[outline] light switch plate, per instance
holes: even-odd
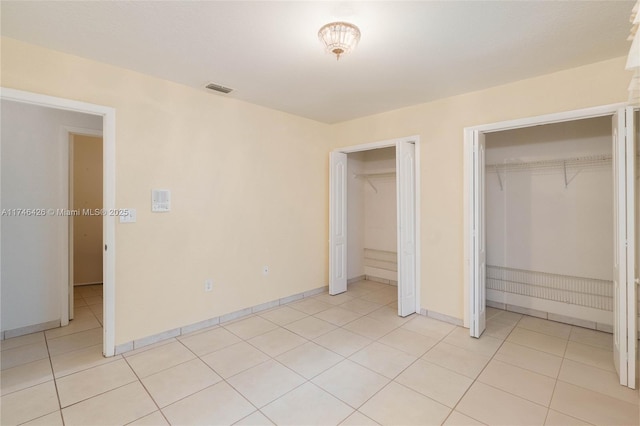
[[[136,221],[136,209],[128,208],[130,209],[122,209],[120,210],[125,210],[129,213],[127,215],[123,215],[119,216],[120,218],[120,223],[135,223]]]
[[[152,189],[152,212],[169,212],[171,204],[171,195],[170,190],[166,189]]]

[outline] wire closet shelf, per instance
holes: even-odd
[[[592,156],[586,156],[557,159],[540,160],[530,161],[507,161],[503,163],[493,164],[487,164],[485,168],[497,171],[504,172],[534,170],[544,170],[567,167],[574,168],[578,168],[599,167],[611,165],[612,159],[612,155],[594,155]]]
[[[564,178],[565,189],[575,179],[580,172],[591,169],[598,169],[611,166],[612,162],[612,155],[603,154],[599,155],[586,156],[558,159],[552,159],[529,161],[510,161],[508,160],[503,163],[493,164],[486,164],[486,170],[490,172],[495,172],[498,178],[500,189],[504,190],[504,181],[508,172],[538,171],[549,172],[557,170],[562,171]]]

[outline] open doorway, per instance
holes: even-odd
[[[637,341],[635,266],[635,143],[634,110],[615,105],[465,129],[465,214],[466,278],[468,285],[468,323],[472,337],[480,337],[485,328],[487,304],[528,314],[574,324],[613,331],[612,362],[619,374],[621,384],[635,388],[635,365]],[[548,130],[590,125],[600,128],[584,140],[568,140],[554,147],[528,146],[528,154],[539,151],[531,161],[509,159],[504,154],[515,149],[500,142],[501,136],[512,137],[519,132],[543,133]],[[510,172],[511,182],[518,187],[512,198],[516,200],[520,215],[510,216],[515,210],[507,208],[504,192],[507,185],[505,172]],[[516,239],[517,230],[509,234],[503,228],[502,237],[488,234],[504,227],[505,221],[523,225],[521,231],[529,234]],[[544,211],[535,224],[526,223],[540,206],[532,206],[534,185],[539,193],[536,197],[547,200],[542,207]],[[541,187],[554,166],[561,179],[562,188]],[[551,233],[549,221],[563,222],[558,209],[564,204],[569,221]],[[568,246],[561,255],[552,251],[563,242],[549,243],[565,235]],[[590,221],[589,232],[579,231],[580,223]],[[598,179],[597,172],[603,172],[611,164],[609,176]],[[507,255],[505,246],[512,237],[516,238]],[[612,224],[609,231],[596,225]],[[534,249],[539,242],[544,246],[545,232],[547,246]],[[492,140],[494,144],[494,153],[488,152]],[[579,189],[589,179],[593,180],[586,187]],[[486,215],[497,204],[490,218]],[[513,265],[505,265],[507,256]],[[517,176],[526,170],[528,176]],[[543,129],[530,130],[535,125]],[[607,313],[607,306],[614,312]]]
[[[419,227],[418,179],[416,174],[418,157],[418,137],[362,145],[336,150],[330,155],[330,294],[335,295],[348,291],[348,282],[368,277],[387,286],[396,284],[398,289],[388,288],[383,292],[397,299],[397,311],[399,316],[405,317],[420,310],[418,286],[419,268],[417,260],[419,256],[419,245],[417,236]]]
[[[76,310],[84,320],[103,322],[103,249],[102,222],[103,200],[103,141],[101,132],[83,131],[79,129],[69,133],[69,209],[77,214],[70,216],[69,231],[69,318],[74,320]]]
[[[2,274],[1,278],[2,300],[2,338],[9,338],[68,324],[70,303],[69,256],[69,219],[75,215],[69,204],[69,133],[76,129],[97,128],[81,121],[63,120],[54,124],[46,136],[51,142],[37,149],[18,144],[16,153],[23,157],[2,155],[2,207],[17,214],[2,216]],[[102,150],[102,205],[106,211],[115,211],[115,109],[107,107],[11,89],[2,88],[0,95],[2,102],[11,102],[17,109],[36,108],[38,112],[33,120],[11,120],[16,134],[25,136],[27,130],[43,131],[47,126],[41,126],[37,120],[42,114],[60,117],[76,114],[92,123],[96,120],[104,135]],[[101,252],[103,269],[102,273],[103,291],[103,327],[92,337],[101,343],[103,356],[115,355],[115,281],[115,216],[100,212],[102,240]],[[15,182],[9,177],[11,173],[39,181],[29,183],[27,191],[13,191],[17,195],[23,193],[40,198],[32,200],[7,199],[11,191],[5,191],[5,186]],[[33,234],[33,238],[22,238],[20,233],[12,236],[8,230],[18,230],[9,220],[22,220],[28,232],[29,224],[43,226],[47,229]],[[17,276],[28,272],[40,273],[45,278],[23,281]],[[3,150],[8,146],[4,134],[11,126],[4,126],[6,111],[3,106]],[[24,264],[35,260],[37,253],[42,261],[38,268]],[[33,158],[36,153],[41,156],[43,167],[34,166]],[[13,237],[25,249],[21,252],[8,241]],[[28,164],[34,168],[34,173],[28,174],[21,168]],[[27,140],[41,141],[45,138],[41,135]],[[34,289],[28,290],[24,283],[30,283]],[[48,244],[41,244],[44,236],[48,238]],[[5,265],[15,265],[13,273]],[[45,173],[49,169],[56,171],[54,175]],[[43,182],[51,185],[50,189],[45,188]],[[15,117],[27,117],[19,114]]]

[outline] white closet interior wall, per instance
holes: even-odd
[[[357,179],[352,176],[363,173],[364,152],[348,153],[347,160],[348,175],[347,184],[347,277],[350,280],[357,280],[364,277],[364,210],[365,206],[364,199],[364,189],[365,181],[361,179]]]
[[[611,154],[611,117],[602,117],[493,133],[487,135],[486,165],[487,289],[488,304],[558,320],[609,331],[612,321],[611,291],[613,248],[613,208]],[[590,158],[596,160],[568,162],[555,160]],[[512,166],[521,162],[529,165]]]

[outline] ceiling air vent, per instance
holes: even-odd
[[[234,90],[214,83],[210,83],[205,86],[208,89],[227,94]]]

